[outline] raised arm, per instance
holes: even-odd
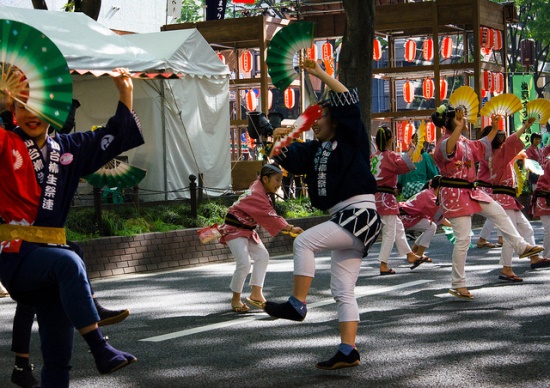
[[[119,75],[114,75],[113,80],[119,92],[119,99],[131,112],[133,109],[133,83],[127,68],[117,68],[112,71],[115,73],[119,73]]]
[[[304,70],[308,73],[315,76],[321,80],[328,87],[334,92],[339,93],[347,92],[348,88],[335,78],[334,78],[324,71],[317,62],[317,61],[309,59],[305,59],[300,63],[300,68]]]
[[[525,131],[526,130],[532,126],[532,124],[537,120],[533,117],[529,117],[528,120],[525,121],[522,126],[519,130],[515,132],[517,137],[520,137]]]

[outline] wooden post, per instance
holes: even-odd
[[[197,200],[199,204],[203,202],[203,193],[204,195],[203,188],[204,187],[203,174],[201,173],[199,173],[198,192],[198,196]]]

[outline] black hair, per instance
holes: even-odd
[[[425,190],[429,188],[433,188],[434,190],[440,187],[440,182],[442,177],[441,175],[437,175],[432,178],[432,179],[425,183],[425,184],[422,188],[422,190]]]
[[[538,133],[532,133],[530,137],[530,142],[533,143],[533,140],[539,138],[537,139],[542,139],[542,136]]]
[[[379,151],[383,151],[385,150],[389,140],[392,138],[392,131],[386,126],[380,126],[376,134],[376,147],[377,145]]]
[[[260,174],[260,181],[264,176],[269,178],[271,176],[277,174],[282,174],[282,170],[277,166],[273,164],[267,164],[262,167]]]
[[[497,135],[501,134],[505,134],[506,133],[502,131],[498,131],[491,143],[491,145],[492,149],[496,149],[500,148],[501,144],[505,141],[505,137],[500,136]],[[492,128],[492,126],[486,126],[481,133],[481,138],[485,137],[491,132]]]

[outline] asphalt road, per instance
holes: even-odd
[[[463,301],[449,295],[452,245],[444,235],[437,235],[427,253],[434,259],[434,264],[423,264],[412,272],[395,250],[389,264],[398,272],[392,276],[379,276],[377,256],[380,245],[375,244],[368,258],[363,261],[357,292],[361,316],[357,344],[362,358],[360,366],[331,372],[316,370],[313,363],[332,357],[339,342],[335,306],[329,290],[329,257],[325,254],[318,258],[316,275],[308,302],[308,318],[302,323],[272,319],[260,311],[240,316],[230,311],[229,281],[234,267],[233,263],[217,264],[183,270],[112,278],[93,282],[94,288],[103,305],[110,308],[130,307],[132,314],[124,323],[103,328],[113,346],[137,355],[139,361],[111,375],[99,376],[83,339],[75,337],[71,387],[285,387],[550,387],[550,269],[531,270],[528,259],[514,259],[515,272],[526,280],[514,284],[498,280],[500,249],[471,249],[467,265],[468,286],[475,297],[475,301]],[[7,298],[0,301],[0,387],[10,386],[9,379],[14,359],[10,349],[12,319],[16,303]],[[270,300],[285,301],[292,288],[292,259],[288,256],[271,258],[264,293]],[[32,346],[32,360],[40,370],[41,358],[36,324]],[[533,222],[538,243],[542,241],[541,222]]]

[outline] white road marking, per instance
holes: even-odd
[[[236,325],[241,325],[244,323],[251,321],[272,318],[268,315],[263,313],[253,316],[249,316],[242,318],[237,318],[229,321],[212,324],[162,335],[142,339],[139,341],[156,342],[160,342],[195,334],[219,329]],[[433,282],[433,280],[419,280],[391,286],[379,288],[365,287],[356,287],[356,297],[359,298],[366,296],[387,293],[395,290],[412,287],[426,283]],[[312,308],[329,305],[336,302],[332,299],[328,299],[326,300],[308,304],[308,311]]]

